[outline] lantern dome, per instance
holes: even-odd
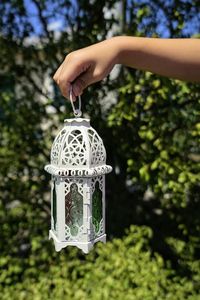
[[[51,164],[45,166],[45,170],[49,173],[53,175],[62,176],[85,176],[87,177],[101,175],[108,173],[112,171],[112,167],[106,164],[106,153],[104,145],[102,140],[95,130],[90,126],[90,120],[81,118],[75,118],[73,119],[67,119],[64,121],[65,125],[56,137],[53,143],[51,151]]]

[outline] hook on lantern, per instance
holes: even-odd
[[[82,116],[81,105],[81,96],[78,96],[79,102],[79,108],[77,109],[75,108],[74,103],[72,97],[72,85],[70,88],[70,101],[72,106],[73,112],[75,117],[80,117]]]

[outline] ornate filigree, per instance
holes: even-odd
[[[91,158],[90,163],[91,161],[91,166],[96,166],[100,165],[105,164],[106,160],[106,154],[102,139],[99,136],[95,130],[90,128],[88,131],[89,140],[90,144],[91,152]]]
[[[58,165],[59,163],[59,157],[61,149],[63,144],[64,138],[66,136],[67,132],[66,128],[63,128],[57,136],[54,141],[53,146],[52,144],[51,157],[51,163],[54,165]]]
[[[97,133],[91,126],[85,129],[77,127],[65,126],[58,135],[55,139],[52,147],[51,156],[51,166],[57,166],[63,168],[73,168],[71,169],[80,168],[96,168],[99,166],[106,167],[106,152],[102,140]],[[47,171],[50,171],[50,168],[48,167]],[[106,168],[105,171],[106,174]]]
[[[85,166],[86,164],[86,145],[82,132],[79,130],[75,130],[70,132],[65,141],[63,146],[61,159],[62,163],[62,165],[81,166]]]
[[[102,192],[103,190],[103,176],[95,176],[97,177],[94,177],[90,180],[92,181],[91,190],[93,194],[95,190],[96,181],[97,182],[99,183],[99,187]]]

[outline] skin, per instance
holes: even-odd
[[[69,98],[70,88],[72,88],[72,99],[75,100],[77,96],[81,95],[86,87],[96,82],[101,80],[108,75],[113,68],[115,64],[121,64],[130,67],[151,72],[168,77],[187,81],[200,82],[200,39],[170,39],[148,38],[121,36],[119,37],[115,37],[79,50],[72,52],[67,55],[65,59],[56,72],[53,78],[58,85],[64,97]]]

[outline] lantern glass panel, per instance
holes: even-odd
[[[100,189],[99,182],[97,181],[96,180],[95,187],[92,197],[92,222],[94,226],[95,232],[96,235],[99,232],[101,224],[101,221],[103,217],[102,210],[102,191]]]
[[[69,227],[70,231],[71,236],[77,236],[80,230],[80,228],[83,224],[83,196],[79,193],[77,184],[76,183],[72,183],[70,187],[70,191],[66,194],[65,199],[65,224]]]
[[[54,180],[53,187],[53,206],[52,204],[53,208],[53,226],[54,230],[56,230],[57,216],[57,205],[56,190],[55,182]]]

